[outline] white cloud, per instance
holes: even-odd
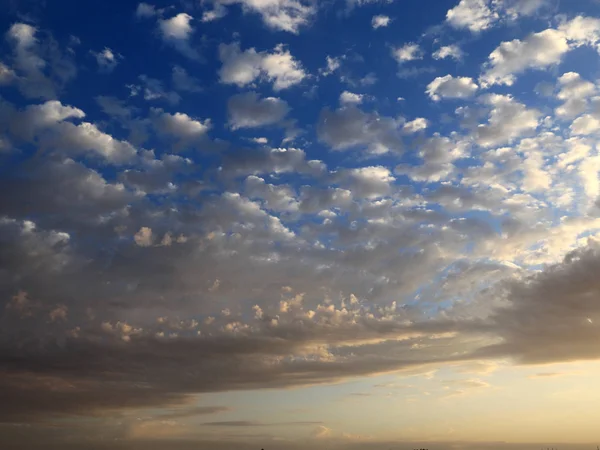
[[[349,189],[355,196],[372,199],[379,198],[388,195],[391,191],[391,184],[395,179],[388,168],[381,166],[369,166],[353,169],[345,169],[341,170],[336,174],[342,185]]]
[[[247,128],[252,128],[271,125],[281,122],[285,117],[290,109],[287,103],[279,98],[269,97],[261,99],[257,93],[253,92],[236,95],[229,99],[228,104],[229,123],[232,129]]]
[[[196,49],[189,42],[194,30],[191,24],[193,17],[186,13],[180,13],[168,19],[159,19],[158,24],[164,41],[172,45],[177,50],[185,56],[191,59],[197,60],[200,59],[200,55]]]
[[[438,77],[431,82],[427,87],[426,91],[432,100],[439,101],[443,98],[468,98],[473,96],[478,89],[478,85],[470,78],[466,77],[454,77],[450,75],[447,75],[443,77]]]
[[[392,53],[394,57],[399,63],[403,63],[408,61],[419,60],[423,58],[423,52],[417,43],[408,43],[400,47],[394,48]]]
[[[542,69],[560,62],[563,55],[569,51],[569,46],[564,33],[553,29],[548,29],[541,32],[532,34],[522,41],[517,39],[508,42],[504,42],[490,54],[488,63],[485,64],[487,68],[480,78],[480,83],[485,86],[499,84],[512,85],[516,75],[533,68]]]
[[[227,84],[235,84],[241,87],[249,84],[261,77],[273,83],[273,89],[277,91],[288,88],[299,83],[307,76],[301,65],[281,44],[275,47],[272,53],[264,52],[257,52],[253,47],[242,52],[238,43],[231,44],[221,44],[219,48],[219,56],[223,65],[219,73],[221,82]]]
[[[320,69],[320,72],[323,76],[327,76],[332,74],[341,67],[341,57],[334,57],[326,56],[326,68],[324,69]]]
[[[120,59],[123,57],[117,54],[115,54],[110,48],[106,48],[99,52],[92,52],[95,58],[100,70],[106,72],[111,72],[118,64]]]
[[[11,26],[6,34],[7,39],[13,48],[13,62],[11,71],[2,70],[5,80],[15,75],[14,79],[21,94],[29,98],[55,99],[66,83],[76,76],[77,68],[71,59],[63,54],[51,35],[46,33],[44,41],[40,42],[37,37],[39,33],[36,27],[23,23],[16,23]]]
[[[466,28],[473,32],[478,32],[489,28],[498,18],[497,13],[491,10],[487,0],[461,0],[458,5],[448,11],[446,17],[446,21],[452,26],[456,28]]]
[[[549,3],[549,0],[461,0],[458,5],[448,11],[446,17],[446,21],[455,28],[462,29],[467,29],[474,33],[489,29],[501,21],[515,20],[522,16],[529,16],[533,14],[541,8]]]
[[[390,17],[383,15],[375,15],[377,16],[373,16],[371,23],[372,27],[375,29],[388,26],[391,20]]]
[[[309,20],[316,11],[314,4],[309,1],[301,0],[217,0],[217,4],[223,5],[240,4],[246,12],[252,12],[260,14],[265,24],[271,28],[297,34],[302,26],[308,24]]]
[[[540,112],[534,109],[529,109],[524,105],[514,100],[511,96],[507,96],[495,94],[489,94],[482,97],[481,102],[491,107],[488,123],[479,125],[476,130],[476,140],[478,144],[484,147],[494,147],[512,142],[517,138],[535,131],[539,124]]]
[[[573,121],[570,128],[573,135],[588,135],[596,133],[600,130],[600,120],[597,118],[589,114],[584,115],[579,117]]]
[[[202,16],[202,22],[209,22],[213,21],[218,20],[226,16],[227,12],[227,8],[223,6],[223,5],[219,3],[215,3],[212,10],[205,11]]]
[[[434,59],[439,60],[443,59],[450,58],[457,60],[461,60],[464,56],[463,52],[458,45],[452,44],[453,45],[443,46],[433,53],[432,56]]]
[[[556,97],[564,102],[561,106],[557,107],[555,111],[556,115],[563,118],[572,118],[581,114],[586,110],[588,102],[587,99],[596,93],[596,86],[592,83],[581,78],[580,74],[573,72],[564,73],[558,80],[558,84],[560,89]]]
[[[357,104],[361,103],[363,99],[363,95],[362,94],[358,94],[347,91],[343,91],[340,95],[340,99],[339,100],[341,104]]]
[[[194,140],[203,137],[212,127],[210,119],[202,121],[191,117],[184,113],[179,113],[172,114],[165,112],[161,109],[153,107],[152,112],[154,116],[153,121],[159,132],[163,134],[172,136],[182,140]]]
[[[179,40],[186,40],[191,36],[193,29],[190,23],[193,17],[186,13],[180,13],[169,19],[161,19],[159,22],[159,27],[162,33],[164,39],[168,40],[172,39]]]
[[[578,16],[573,19],[560,25],[558,30],[563,33],[572,45],[576,47],[587,45],[595,47],[600,53],[600,19],[593,17]]]
[[[424,118],[417,118],[404,124],[403,129],[405,132],[410,133],[414,133],[427,129],[427,128],[429,124],[428,120]]]

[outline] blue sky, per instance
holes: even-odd
[[[280,445],[284,448],[349,448],[367,442],[375,448],[436,442],[437,448],[563,441],[574,445],[592,441],[598,416],[585,401],[600,395],[592,382],[598,374],[600,231],[600,87],[600,4],[594,0],[327,0],[233,0],[146,2],[5,1],[0,18],[0,398],[6,399],[0,407],[0,436],[12,445],[105,448],[156,445],[170,448]],[[527,414],[515,415],[509,407],[525,395],[535,399]],[[568,426],[574,409],[589,418]]]

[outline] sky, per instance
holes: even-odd
[[[0,0],[0,441],[7,450],[367,449],[498,450],[553,448],[595,449],[600,415],[600,178],[600,3],[595,0],[205,0],[134,1]]]

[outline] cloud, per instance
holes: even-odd
[[[227,84],[235,84],[241,87],[250,84],[260,77],[273,83],[273,89],[277,91],[288,88],[299,83],[307,76],[300,63],[293,58],[289,51],[284,49],[283,45],[277,45],[272,53],[264,52],[257,52],[253,47],[242,52],[238,43],[231,44],[220,44],[219,49],[219,56],[223,65],[219,73],[221,82]]]
[[[376,113],[366,113],[353,105],[349,105],[334,111],[324,109],[321,113],[317,130],[318,136],[321,141],[329,145],[335,150],[345,150],[359,147],[366,148],[369,153],[380,154],[392,151],[400,152],[403,147],[398,130],[400,124],[392,118],[381,117]]]
[[[473,32],[479,32],[488,29],[498,18],[497,13],[491,10],[486,0],[460,0],[459,4],[447,12],[446,20],[453,28],[465,28]]]
[[[62,105],[59,101],[48,101],[39,105],[30,105],[22,111],[12,111],[9,120],[8,126],[15,138],[28,142],[36,142],[39,147],[38,154],[52,152],[65,155],[72,156],[90,153],[113,163],[119,164],[132,159],[136,155],[136,150],[129,142],[116,139],[110,135],[101,131],[95,124],[88,122],[82,122],[76,125],[66,119],[81,119],[85,117],[85,113],[77,108]]]
[[[510,86],[514,83],[516,76],[530,69],[542,69],[560,63],[564,55],[574,48],[586,45],[597,47],[600,40],[600,20],[586,17],[578,16],[570,21],[562,23],[557,29],[551,28],[538,33],[531,34],[522,41],[517,39],[508,42],[504,42],[490,54],[486,69],[480,78],[480,82],[484,85],[504,84]]]
[[[245,0],[216,0],[215,5],[225,5],[240,4],[246,12],[258,13],[267,27],[277,30],[287,31],[291,33],[298,34],[301,28],[309,23],[309,21],[316,11],[314,4],[308,1],[302,0],[271,0],[267,1]]]
[[[179,66],[175,65],[172,70],[172,82],[175,89],[179,91],[194,93],[200,92],[203,90],[200,84],[199,80],[189,75],[187,71],[183,68]]]
[[[14,23],[6,34],[7,41],[13,46],[13,66],[10,71],[2,70],[3,78],[12,77],[16,74],[16,83],[21,94],[28,98],[55,99],[69,81],[77,75],[77,69],[71,58],[65,56],[50,34],[46,34],[43,43],[38,40],[39,32],[37,28],[31,25],[23,23]]]
[[[170,136],[183,141],[193,141],[204,137],[212,127],[210,119],[201,120],[191,117],[184,113],[178,113],[172,114],[165,112],[159,108],[153,108],[153,122],[159,133]]]
[[[154,16],[158,13],[157,12],[154,6],[147,3],[142,2],[140,3],[139,3],[136,9],[135,15],[139,18],[146,18]]]
[[[408,43],[400,47],[397,47],[393,49],[392,53],[395,59],[401,64],[408,61],[419,60],[423,58],[423,52],[419,45],[415,43]]]
[[[332,435],[332,430],[324,425],[320,425],[313,431],[312,436],[316,439],[321,439],[328,438]]]
[[[359,94],[357,94],[347,91],[343,91],[340,95],[340,103],[343,104],[357,104],[361,103],[363,99],[363,95]]]
[[[567,254],[563,261],[523,280],[509,283],[504,293],[509,295],[510,302],[506,307],[496,312],[492,319],[502,339],[501,343],[480,349],[480,354],[510,354],[520,363],[536,364],[594,359],[598,359],[598,349],[591,344],[597,339],[598,328],[586,318],[597,319],[598,309],[593,299],[598,288],[597,283],[593,274],[600,260],[598,256],[599,248],[596,239],[590,239],[588,245]],[[527,330],[526,334],[518,330]]]
[[[437,60],[445,59],[450,58],[454,59],[458,61],[462,59],[464,55],[463,51],[457,45],[453,44],[452,45],[442,46],[432,54],[432,57]]]
[[[388,26],[391,20],[390,17],[383,15],[375,15],[377,16],[373,16],[371,23],[372,27],[375,29]]]
[[[190,40],[194,32],[194,29],[191,24],[193,17],[186,13],[180,13],[168,19],[159,18],[158,24],[163,40],[168,43],[185,56],[196,61],[200,59],[200,55],[190,42]]]
[[[475,94],[479,87],[471,78],[465,77],[454,77],[450,75],[447,75],[443,77],[438,77],[429,84],[426,91],[432,100],[439,101],[444,98],[458,99],[462,99],[471,97]]]
[[[586,114],[579,117],[574,120],[570,127],[571,133],[574,135],[588,135],[593,134],[600,131],[600,119],[597,118],[589,114]]]
[[[287,173],[291,173],[310,174],[317,175],[324,172],[326,166],[320,160],[306,160],[306,154],[303,150],[294,148],[274,148],[272,149],[264,149],[257,151],[246,151],[246,150],[225,155],[222,168],[223,173],[235,176],[256,175],[272,173],[278,174]]]
[[[124,102],[114,97],[110,96],[98,96],[94,98],[104,113],[110,116],[115,117],[122,119],[126,119],[130,117],[133,113],[133,109],[126,106]]]
[[[324,76],[327,76],[332,74],[336,71],[341,67],[341,63],[342,57],[336,57],[326,56],[326,68],[322,69],[320,69],[320,73]]]
[[[405,123],[403,127],[403,130],[409,133],[415,133],[424,130],[428,127],[429,123],[426,118],[417,118],[413,120]]]
[[[569,45],[564,33],[553,29],[548,29],[539,33],[530,34],[524,41],[516,40],[501,43],[499,47],[490,54],[487,69],[480,78],[480,82],[485,86],[499,84],[512,85],[515,80],[515,76],[529,69],[542,69],[560,62],[564,54],[569,51]]]
[[[365,70],[357,55],[327,57],[315,78],[282,46],[243,50],[237,43],[221,46],[221,73],[200,75],[186,65],[163,65],[158,79],[143,75],[128,87],[134,95],[74,89],[69,95],[92,94],[69,102],[40,97],[31,104],[14,89],[14,104],[0,98],[0,140],[10,147],[0,184],[0,420],[4,432],[29,449],[28,436],[65,436],[58,426],[75,421],[80,425],[62,446],[94,448],[78,441],[101,435],[113,446],[225,448],[225,444],[162,440],[174,436],[217,436],[242,449],[275,437],[259,431],[308,426],[334,445],[360,436],[333,432],[322,422],[270,421],[235,414],[214,418],[205,415],[230,411],[223,406],[203,406],[208,393],[286,388],[335,383],[382,374],[431,378],[438,368],[469,375],[440,383],[454,396],[491,388],[480,376],[501,365],[599,360],[597,324],[600,320],[598,301],[600,161],[596,149],[600,99],[589,72],[547,71],[548,97],[525,103],[507,84],[477,98],[480,82],[466,77],[432,75],[414,82],[425,83],[435,115],[425,109],[400,116],[396,97],[412,93],[389,91],[379,100],[367,85],[377,78],[390,82],[376,66]],[[36,72],[53,82],[46,93],[59,95],[64,84],[52,74],[56,55],[47,46],[50,36],[30,26],[13,29],[4,73],[10,88]],[[137,6],[170,44],[195,41],[194,20],[165,8]],[[582,18],[559,22],[555,31],[563,36],[569,49],[597,45],[596,20]],[[274,15],[286,7],[285,1],[251,2],[189,6],[189,14],[216,12],[242,5],[245,13]],[[327,108],[295,89],[271,96],[264,80],[280,91],[309,79],[321,82],[335,108]],[[534,14],[540,1],[486,2],[491,12],[514,10],[516,15]],[[497,68],[520,55],[508,53],[502,64],[485,66],[502,79],[530,70],[526,62]],[[288,135],[296,124],[306,131],[299,139],[272,148],[282,130],[257,128],[280,125]],[[236,85],[247,89],[229,94],[221,105],[208,102],[215,92],[238,90]],[[476,98],[450,109],[441,98]],[[456,58],[455,49],[440,47],[438,57]],[[198,94],[201,87],[212,92],[203,104]],[[214,23],[201,27],[207,31],[228,28]],[[328,74],[341,74],[346,91]],[[426,67],[413,67],[407,74],[425,74]],[[511,13],[488,26],[513,20]],[[300,123],[288,118],[292,105]],[[284,33],[268,35],[278,43]],[[143,438],[161,436],[154,444]]]
[[[453,27],[459,29],[467,29],[473,33],[478,33],[491,28],[500,22],[513,21],[523,16],[531,16],[543,7],[551,3],[547,0],[460,0],[459,4],[448,11],[446,17],[446,21]]]
[[[272,125],[279,123],[283,120],[288,113],[290,109],[287,103],[279,98],[269,97],[261,99],[257,93],[253,92],[235,95],[229,99],[228,104],[229,125],[232,129],[247,128],[253,128]]]
[[[0,85],[7,85],[12,84],[15,80],[16,82],[17,77],[14,71],[1,62],[0,63]]]
[[[220,3],[215,3],[212,10],[204,11],[202,18],[202,22],[210,22],[221,19],[227,15],[227,8]]]
[[[92,52],[95,58],[97,63],[100,70],[104,72],[109,72],[113,71],[118,64],[120,59],[123,57],[114,53],[111,49],[106,47],[105,49],[99,52]]]
[[[318,425],[323,422],[314,422],[308,421],[304,422],[300,421],[294,422],[282,422],[266,423],[258,421],[218,421],[216,422],[208,422],[201,424],[205,426],[224,427],[252,427],[275,426],[286,426],[303,425],[307,426],[314,425]]]
[[[564,102],[561,106],[557,107],[555,111],[557,116],[564,118],[573,118],[585,112],[588,105],[588,98],[597,92],[594,84],[586,80],[583,80],[578,73],[568,72],[559,77],[558,82],[560,89],[556,97]]]
[[[152,230],[147,227],[142,227],[134,236],[135,243],[139,246],[143,247],[147,247],[153,245],[153,241]]]
[[[160,80],[149,77],[144,74],[138,76],[138,78],[142,83],[142,85],[127,85],[127,87],[130,91],[130,96],[133,97],[142,94],[144,99],[148,101],[160,100],[164,100],[173,105],[179,103],[181,97],[175,92],[165,90],[163,84]]]
[[[488,123],[480,125],[476,131],[476,139],[478,144],[485,147],[492,147],[512,142],[517,138],[535,131],[539,124],[540,112],[534,109],[529,109],[524,105],[515,101],[512,97],[495,94],[489,94],[482,97],[482,102],[491,108]]]
[[[347,187],[351,192],[360,197],[371,198],[371,199],[383,197],[391,193],[391,185],[395,180],[388,168],[381,166],[370,166],[357,169],[348,169],[338,172],[337,176],[343,186]]]
[[[190,23],[193,18],[188,14],[184,13],[180,13],[170,19],[160,20],[159,24],[160,29],[165,40],[186,40],[189,38],[193,31]]]

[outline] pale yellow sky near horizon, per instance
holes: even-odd
[[[187,436],[191,439],[243,431],[249,436],[270,435],[272,439],[302,441],[306,439],[363,441],[367,442],[388,441],[501,441],[511,443],[561,442],[586,443],[597,439],[600,420],[600,386],[600,362],[573,362],[533,366],[485,363],[476,368],[473,364],[434,370],[411,376],[389,374],[336,384],[290,389],[207,394],[198,397],[198,405],[236,405],[234,410],[209,416],[199,416],[180,421],[176,425],[158,420],[132,425],[131,439],[157,438]],[[321,424],[285,424],[292,422],[322,422]],[[222,422],[213,426],[203,424],[208,422]],[[242,426],[241,422],[257,422]]]

